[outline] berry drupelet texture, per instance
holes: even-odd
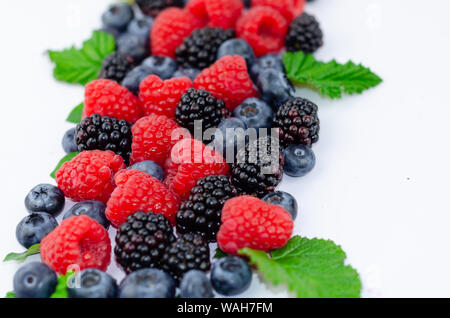
[[[198,233],[209,242],[215,242],[217,233],[221,224],[221,214],[223,206],[227,200],[238,195],[236,188],[231,183],[228,177],[221,175],[211,175],[197,181],[196,186],[192,188],[188,200],[182,203],[177,214],[177,230],[179,234],[192,233]]]
[[[308,100],[298,97],[299,98],[292,99],[280,106],[275,115],[272,126],[279,129],[280,144],[285,147],[291,144],[301,144],[309,146],[317,142],[319,138],[320,124],[318,116],[318,106]]]
[[[169,7],[183,7],[184,3],[183,4],[183,0],[136,0],[136,3],[143,13],[149,16],[155,17],[163,10]]]
[[[112,151],[123,158],[125,163],[128,164],[131,153],[132,136],[131,131],[131,124],[124,120],[117,120],[116,118],[107,116],[100,116],[98,113],[91,116],[84,118],[76,128],[76,141],[79,151],[92,150],[108,150]]]
[[[121,83],[125,77],[135,66],[132,58],[128,57],[127,56],[117,52],[115,52],[104,59],[102,63],[102,67],[99,73],[98,78],[103,79],[107,79],[115,81]]]
[[[151,212],[147,213],[139,211],[129,216],[126,222],[119,227],[116,236],[116,246],[114,251],[117,261],[126,272],[129,273],[145,268],[156,267],[160,267],[160,262],[168,246],[175,241],[171,224],[162,214],[156,214]]]
[[[189,37],[184,40],[183,44],[178,47],[176,51],[177,61],[180,66],[186,68],[192,68],[203,69],[208,67],[216,61],[219,47],[226,41],[235,37],[235,34],[234,30],[230,29],[225,30],[221,28],[215,28],[207,27],[205,28],[195,30]]]
[[[315,17],[304,12],[302,15],[293,20],[293,21],[289,27],[288,33],[285,40],[285,44],[288,51],[296,52],[297,51],[302,51],[306,53],[313,53],[323,45],[323,33],[318,22]]]

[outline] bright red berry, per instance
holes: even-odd
[[[194,29],[203,27],[204,23],[195,16],[187,11],[177,8],[168,8],[159,14],[157,18],[156,18],[152,27],[151,36],[151,49],[153,55],[166,56],[173,58],[175,58],[175,52],[178,46],[179,46],[183,43],[184,39],[190,35]]]
[[[96,114],[100,114],[102,116],[110,116],[119,119],[123,119],[129,122],[136,122],[142,115],[142,110],[138,98],[125,88],[114,81],[101,79],[88,83],[85,89],[85,102],[83,116],[86,117]]]
[[[161,213],[175,225],[175,217],[179,207],[179,198],[173,193],[162,183],[158,180],[143,172],[136,170],[123,170],[116,175],[115,180],[117,186],[107,204],[106,215],[111,222],[113,226],[118,227],[126,220],[128,216],[138,211]]]
[[[182,96],[188,89],[192,87],[192,82],[188,77],[174,78],[164,81],[155,75],[151,75],[144,80],[140,85],[140,90],[139,97],[141,101],[143,109],[146,115],[154,114],[167,116],[171,119],[175,119],[175,110]]]
[[[186,4],[186,9],[198,18],[202,20],[205,24],[211,27],[219,27],[224,29],[233,28],[235,27],[236,22],[242,14],[244,7],[242,0],[191,0]]]
[[[115,154],[111,151],[106,151],[95,150],[82,152],[70,161],[64,163],[60,169],[56,173],[56,181],[60,189],[64,192],[65,196],[75,201],[96,200],[106,203],[115,186],[113,180],[115,173],[126,167],[121,156]]]
[[[222,155],[206,146],[200,141],[193,139],[183,139],[176,144],[172,149],[170,158],[166,162],[165,166],[166,174],[166,178],[165,182],[172,191],[179,195],[182,200],[186,199],[189,195],[191,190],[199,179],[211,175],[225,175],[229,172],[229,167]]]
[[[250,97],[257,97],[257,91],[248,73],[246,62],[244,58],[236,55],[237,56],[224,56],[208,68],[204,69],[197,77],[194,82],[194,87],[197,89],[203,89],[212,93],[215,97],[223,100],[230,111],[232,111],[246,99]]]
[[[135,123],[132,128],[132,134],[133,136],[131,161],[133,164],[139,162],[147,160],[151,160],[161,165],[165,162],[166,158],[169,157],[172,147],[180,140],[184,137],[190,136],[189,132],[176,124],[173,120],[161,115],[152,114],[142,118]]]
[[[54,230],[41,241],[40,251],[43,262],[52,268],[57,273],[64,274],[69,270],[77,270],[73,266],[78,266],[80,270],[91,268],[96,268],[105,271],[110,263],[111,255],[111,242],[107,230],[95,220],[85,215],[80,216],[75,216],[65,220]]]
[[[305,6],[306,0],[252,0],[252,7],[263,6],[270,7],[274,9],[280,13],[287,21],[289,23],[296,17],[302,14]]]
[[[241,196],[228,200],[225,204],[222,211],[222,224],[217,236],[218,245],[224,252],[232,254],[237,254],[238,250],[247,247],[253,249],[267,251],[285,246],[292,234],[293,230],[293,221],[291,215],[280,206],[268,204],[260,199],[250,196]]]
[[[285,37],[288,29],[288,23],[284,17],[277,11],[269,7],[253,7],[243,15],[237,23],[236,30],[238,37],[245,39],[251,45],[257,57],[271,53],[275,53],[283,49]]]

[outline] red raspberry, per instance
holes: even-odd
[[[187,11],[177,8],[168,8],[160,13],[153,23],[151,34],[151,47],[153,55],[167,56],[175,59],[175,52],[178,46],[179,46],[183,43],[184,39],[190,35],[194,29],[200,28],[204,26],[203,22]]]
[[[246,247],[258,250],[268,251],[285,246],[292,234],[293,230],[293,221],[291,215],[280,206],[268,204],[260,199],[250,196],[242,196],[228,200],[225,204],[222,211],[222,224],[217,236],[218,245],[224,252],[236,255],[239,250]]]
[[[288,29],[288,24],[285,18],[280,13],[269,7],[254,7],[244,14],[237,23],[236,30],[238,37],[245,39],[252,47],[257,57],[271,53],[275,53],[283,49],[285,37]]]
[[[132,149],[131,162],[135,163],[147,160],[151,160],[161,165],[163,164],[169,155],[172,148],[178,141],[184,137],[190,136],[189,132],[179,126],[172,120],[164,116],[160,116],[152,113],[150,116],[143,117],[134,124],[132,128],[133,141],[132,142]]]
[[[188,89],[192,87],[192,83],[190,79],[186,77],[178,78],[174,78],[164,81],[157,76],[151,75],[144,80],[140,85],[140,92],[139,97],[141,101],[143,109],[146,115],[154,114],[167,116],[171,119],[175,119],[175,110],[182,96]]]
[[[232,111],[246,99],[250,97],[257,97],[257,91],[248,73],[246,62],[244,58],[236,55],[237,56],[224,56],[208,68],[204,69],[197,77],[194,82],[194,87],[197,89],[203,89],[212,93],[215,97],[223,100],[230,111]]]
[[[85,102],[83,116],[86,117],[96,114],[100,114],[102,116],[109,116],[125,120],[130,122],[134,122],[142,116],[142,110],[138,98],[125,88],[121,86],[116,82],[110,80],[100,79],[87,84],[85,90]]]
[[[235,27],[236,22],[242,14],[244,7],[242,0],[190,0],[186,6],[186,10],[187,10],[200,19],[206,24],[211,27],[219,27],[224,29],[233,28]]]
[[[85,215],[64,219],[61,224],[45,237],[41,242],[40,251],[43,262],[53,269],[57,273],[63,274],[72,269],[71,266],[77,265],[81,271],[88,268],[96,268],[105,271],[110,263],[111,255],[111,242],[107,230],[95,220]]]
[[[289,23],[296,17],[303,13],[306,0],[252,0],[252,7],[263,6],[271,7],[277,11],[284,16],[288,23]]]
[[[209,175],[225,175],[229,172],[229,167],[224,158],[217,152],[207,147],[200,141],[193,139],[183,139],[176,144],[172,149],[171,156],[166,162],[165,166],[166,174],[166,178],[165,182],[172,191],[176,193],[184,200],[188,198],[192,187],[194,187],[198,180]]]
[[[115,186],[113,180],[115,173],[125,167],[122,157],[113,153],[112,151],[106,151],[95,150],[91,151],[85,151],[79,154],[70,161],[64,163],[60,169],[56,172],[56,181],[60,189],[64,192],[65,196],[75,201],[96,200],[106,203]]]
[[[138,211],[160,213],[170,220],[173,225],[175,224],[175,217],[179,207],[179,198],[167,188],[158,180],[143,172],[136,170],[123,170],[116,175],[115,180],[117,186],[107,204],[106,215],[111,222],[113,226],[118,227],[126,220],[128,216]]]

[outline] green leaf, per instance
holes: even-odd
[[[6,256],[3,261],[5,262],[10,261],[17,261],[21,262],[25,260],[26,260],[27,257],[32,255],[39,254],[40,252],[40,244],[36,244],[32,246],[26,251],[21,253],[11,253]]]
[[[84,103],[81,103],[73,109],[67,118],[66,121],[70,123],[79,124],[82,118],[82,114],[84,107]]]
[[[215,252],[214,258],[217,259],[224,258],[222,257],[227,257],[228,255],[228,254],[224,252],[218,247],[217,248]]]
[[[84,85],[96,79],[101,68],[101,64],[105,57],[113,53],[115,49],[115,40],[113,36],[107,33],[99,31],[94,31],[92,37],[83,43],[82,48],[78,49],[74,47],[60,51],[49,51],[50,60],[55,63],[54,76],[56,79],[70,83],[80,84]]]
[[[317,61],[311,54],[306,54],[300,51],[295,53],[288,52],[283,55],[283,60],[288,78],[292,81],[298,84],[304,84],[316,88],[319,92],[332,98],[341,98],[343,93],[351,94],[359,94],[368,89],[376,86],[382,82],[382,79],[368,68],[361,65],[357,65],[351,61],[345,64],[339,64],[334,60],[327,63]]]
[[[12,292],[7,292],[7,293],[5,297],[6,298],[17,298],[15,294],[13,293],[15,292],[10,291]]]
[[[55,168],[50,175],[51,177],[55,179],[56,177],[56,173],[61,167],[64,163],[71,160],[80,153],[78,152],[72,152],[63,157],[59,162]]]
[[[68,298],[67,291],[68,282],[70,278],[74,275],[74,272],[70,271],[71,272],[66,273],[66,275],[62,275],[58,277],[58,283],[54,292],[50,297],[51,298]]]
[[[355,298],[360,297],[361,291],[361,283],[359,275],[355,269],[345,264],[346,254],[341,248],[331,241],[316,239],[311,239],[295,236],[288,243],[284,248],[272,251],[270,256],[264,252],[246,248],[239,251],[241,255],[249,256],[251,264],[256,266],[266,279],[275,285],[284,284],[300,298]]]

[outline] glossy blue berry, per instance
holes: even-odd
[[[210,146],[214,149],[222,154],[226,158],[230,157],[232,160],[239,150],[244,147],[247,140],[248,139],[245,134],[247,127],[245,123],[241,119],[233,117],[222,119],[213,137],[213,141]]]
[[[148,43],[139,36],[135,34],[125,33],[118,38],[117,43],[117,51],[122,54],[130,57],[134,59],[134,61],[139,62],[146,58],[149,54],[149,50]]]
[[[280,72],[284,72],[284,67],[281,56],[277,54],[268,54],[264,56],[263,56],[255,61],[255,62],[252,66],[250,71],[252,78],[256,80],[261,72],[267,69],[274,69]]]
[[[115,29],[119,31],[124,31],[127,27],[130,22],[134,17],[134,13],[132,7],[125,3],[119,3],[121,4],[116,4],[109,7],[107,11],[102,15],[102,23],[105,28],[110,28]]]
[[[150,33],[153,23],[153,19],[150,17],[146,16],[141,18],[137,18],[131,21],[128,26],[127,31],[129,34],[133,34],[139,36],[144,42],[148,43],[150,38]]]
[[[144,172],[157,179],[161,181],[161,182],[164,181],[165,176],[164,171],[161,166],[154,162],[149,160],[150,161],[143,161],[135,164],[129,167],[131,168],[128,169],[133,169],[138,170]]]
[[[62,141],[62,146],[65,152],[67,153],[76,152],[78,151],[78,147],[75,140],[76,128],[70,128],[64,135]]]
[[[63,219],[67,219],[74,216],[78,216],[85,215],[97,221],[101,225],[107,229],[108,229],[110,225],[110,221],[107,219],[105,214],[106,206],[103,202],[90,200],[89,201],[85,201],[77,203],[65,213]]]
[[[170,79],[176,71],[178,67],[178,65],[176,61],[168,57],[158,56],[152,56],[142,61],[142,65],[149,69],[152,73],[158,76],[163,80]]]
[[[248,264],[241,258],[233,256],[230,256],[219,259],[213,266],[211,272],[211,281],[214,288],[220,294],[227,296],[234,296],[242,293],[248,289],[251,283],[252,277],[252,272]]]
[[[291,145],[286,148],[283,152],[285,158],[284,171],[287,175],[294,177],[302,177],[308,173],[314,168],[316,161],[315,155],[310,147],[303,145]]]
[[[294,97],[295,90],[292,85],[283,72],[275,69],[270,68],[261,72],[258,77],[257,81],[257,85],[261,95],[262,99],[267,103],[273,108],[276,109],[290,99]]]
[[[161,270],[146,268],[134,272],[128,275],[122,282],[119,287],[119,298],[171,298],[175,297],[176,290],[176,286],[175,282],[170,275]]]
[[[41,213],[32,213],[27,216],[17,225],[16,230],[16,237],[20,244],[27,249],[33,245],[40,243],[43,238],[48,234],[54,230],[58,225],[56,219],[51,215],[42,211]]]
[[[233,111],[233,116],[242,120],[246,124],[247,128],[253,128],[257,129],[262,128],[270,128],[272,120],[274,113],[272,109],[268,104],[261,100],[257,98],[248,98],[239,106]]]
[[[68,285],[67,291],[69,298],[114,298],[117,296],[118,288],[117,284],[114,278],[102,271],[97,269],[92,268],[90,269],[86,269],[78,273],[71,277],[71,284]]]
[[[56,216],[63,210],[65,202],[65,198],[64,194],[58,187],[48,184],[39,184],[31,190],[28,194],[25,199],[25,206],[29,212],[46,212],[54,216]]]
[[[234,55],[239,55],[243,57],[246,61],[248,69],[252,66],[255,60],[255,55],[253,50],[251,46],[245,40],[241,39],[231,39],[226,41],[220,46],[218,50],[217,59],[219,59],[225,56],[229,55],[233,56]]]
[[[173,76],[174,78],[187,77],[193,81],[194,81],[196,77],[200,74],[201,71],[197,69],[193,69],[191,68],[189,69],[180,69],[175,72]]]
[[[150,75],[155,74],[150,69],[146,67],[141,65],[142,66],[138,66],[133,69],[126,75],[121,84],[122,86],[127,88],[130,91],[136,95],[140,94],[139,93],[139,88],[140,84],[144,79]]]
[[[270,204],[278,205],[282,207],[290,214],[291,214],[293,220],[297,219],[298,211],[298,204],[295,198],[290,194],[286,192],[280,191],[276,191],[268,194],[262,198],[262,200]]]
[[[53,270],[43,263],[33,262],[23,266],[15,273],[13,283],[15,296],[19,298],[49,298],[55,290],[57,283],[57,277]]]
[[[213,298],[214,296],[212,287],[210,279],[207,276],[203,271],[195,270],[191,270],[184,275],[180,285],[180,297],[185,298]]]

